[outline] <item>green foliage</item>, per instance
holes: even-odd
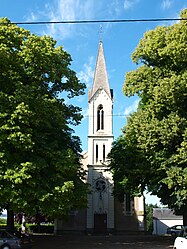
[[[187,166],[187,100],[187,21],[183,20],[168,27],[162,26],[150,31],[146,32],[131,57],[135,63],[140,64],[139,68],[131,72],[127,73],[123,91],[126,96],[138,95],[140,99],[139,107],[137,111],[130,116],[126,125],[123,130],[123,136],[118,139],[114,144],[110,155],[111,161],[111,166],[117,186],[122,191],[129,190],[134,194],[143,192],[146,187],[151,192],[161,198],[161,202],[176,210],[182,209],[187,206]],[[187,18],[187,9],[181,12],[181,18]]]
[[[145,208],[146,220],[146,229],[148,233],[152,234],[153,230],[153,208],[158,208],[158,207],[157,205],[149,204],[145,204]]]
[[[54,233],[54,224],[40,224],[40,226],[39,228],[37,224],[27,224],[26,226],[28,230],[29,233]]]
[[[2,218],[0,218],[0,225],[6,225],[6,219]]]
[[[8,207],[17,212],[24,212],[29,215],[33,215],[39,212],[43,214],[55,217],[63,214],[67,214],[72,207],[80,207],[86,204],[87,187],[83,182],[85,172],[82,169],[80,163],[80,139],[73,135],[74,131],[70,126],[79,124],[82,117],[80,108],[71,104],[67,104],[66,99],[75,97],[84,94],[85,84],[79,82],[75,72],[70,69],[71,61],[71,56],[61,47],[56,47],[56,41],[48,36],[39,37],[24,29],[10,23],[8,19],[2,18],[0,28],[0,191],[0,206],[4,208]]]

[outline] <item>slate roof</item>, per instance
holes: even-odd
[[[95,72],[94,76],[93,85],[91,90],[89,93],[89,102],[94,95],[97,91],[99,89],[104,89],[106,93],[107,93],[110,98],[112,98],[110,89],[109,84],[108,77],[107,73],[105,60],[103,46],[102,41],[100,41],[99,44],[98,54],[96,64]]]
[[[183,218],[183,217],[179,215],[175,215],[173,210],[166,208],[153,208],[153,218],[155,219],[164,220],[168,219],[166,220],[182,220]]]

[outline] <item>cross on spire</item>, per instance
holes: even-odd
[[[103,28],[101,24],[100,27],[100,32],[99,30],[100,36],[100,42],[102,42],[102,40]]]

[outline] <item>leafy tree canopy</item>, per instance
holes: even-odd
[[[120,192],[129,191],[134,194],[141,193],[146,189],[161,198],[161,202],[176,210],[187,207],[187,112],[187,20],[182,20],[170,26],[160,26],[153,30],[146,32],[132,55],[132,60],[140,66],[135,70],[127,73],[123,91],[126,96],[138,95],[140,99],[138,110],[129,117],[127,121],[127,125],[123,128],[123,135],[115,141],[110,155],[111,163],[111,168],[114,173],[114,179],[116,182],[116,191],[119,195]],[[181,12],[181,18],[187,18],[187,8]]]
[[[71,56],[60,46],[56,47],[56,41],[48,36],[37,36],[24,29],[12,24],[8,19],[2,18],[0,21],[0,206],[4,208],[8,208],[18,212],[24,212],[30,215],[40,212],[45,215],[54,217],[60,215],[65,214],[73,207],[79,207],[86,204],[86,200],[87,188],[83,182],[84,173],[81,169],[80,160],[80,153],[81,151],[79,138],[73,135],[74,131],[70,126],[79,124],[82,117],[80,113],[81,109],[65,102],[65,98],[72,98],[84,94],[85,84],[79,82],[75,72],[70,69],[71,61]]]

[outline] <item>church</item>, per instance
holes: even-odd
[[[89,92],[88,100],[89,114],[88,137],[88,151],[83,156],[82,164],[87,173],[87,181],[91,187],[91,191],[88,197],[87,209],[83,210],[75,210],[70,213],[68,221],[64,221],[63,219],[57,219],[55,222],[55,233],[72,232],[76,232],[92,234],[109,234],[132,233],[143,232],[145,228],[144,221],[144,196],[132,198],[128,195],[123,196],[125,201],[121,202],[113,196],[113,188],[114,184],[112,174],[108,169],[107,164],[108,166],[107,156],[111,149],[114,138],[113,133],[113,90],[110,89],[102,41],[100,41],[99,45],[97,58],[92,88]]]

